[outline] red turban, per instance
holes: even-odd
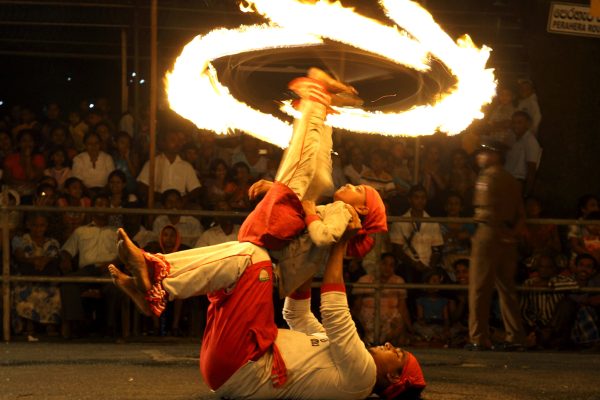
[[[405,351],[405,356],[407,360],[400,377],[387,387],[383,393],[383,396],[387,399],[392,399],[404,392],[406,390],[411,388],[418,389],[423,389],[426,385],[425,379],[418,361],[411,353]]]
[[[363,258],[373,247],[374,241],[368,234],[380,232],[388,232],[385,206],[378,192],[373,187],[366,185],[361,185],[365,188],[366,206],[368,209],[368,214],[362,219],[362,227],[355,236],[349,241],[347,252],[347,256]]]

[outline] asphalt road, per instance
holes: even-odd
[[[89,399],[174,400],[193,399],[202,400],[215,398],[200,378],[198,367],[198,343],[189,340],[119,344],[105,343],[29,343],[17,342],[0,344],[0,400],[24,399]],[[425,399],[453,400],[458,399],[522,400],[539,399],[600,400],[600,354],[536,352],[516,353],[469,352],[461,350],[435,349],[412,349],[422,364],[429,385],[424,394]]]

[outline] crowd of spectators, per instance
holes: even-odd
[[[459,135],[450,137],[438,134],[420,140],[334,132],[333,177],[336,188],[347,183],[373,185],[386,203],[388,215],[423,218],[472,216],[472,198],[477,176],[474,158],[481,136],[489,136],[510,146],[505,167],[521,183],[528,218],[544,218],[543,200],[533,196],[536,171],[542,152],[537,140],[541,115],[531,80],[518,81],[518,97],[509,86],[500,87],[495,101],[487,111],[486,118]],[[4,191],[2,201],[12,205],[130,208],[149,206],[149,127],[147,114],[141,112],[137,121],[130,112],[115,118],[106,99],[98,99],[91,110],[84,101],[79,109],[66,112],[56,103],[47,104],[41,114],[25,106],[15,106],[0,121],[0,161]],[[349,290],[353,314],[367,341],[434,346],[462,346],[467,338],[468,305],[466,292],[439,289],[445,283],[469,283],[470,240],[477,226],[472,223],[390,222],[389,233],[376,235],[374,249],[363,261],[348,260],[347,281],[365,283],[428,283],[436,286],[426,290],[384,289],[381,294],[380,328],[374,329],[375,299],[374,290],[358,287]],[[119,264],[115,231],[121,227],[145,250],[165,253],[235,240],[241,220],[227,217],[202,218],[186,215],[141,216],[128,214],[11,212],[9,217],[12,274],[87,277],[106,276],[109,263]],[[600,225],[575,225],[566,230],[554,225],[528,224],[520,238],[520,266],[517,281],[525,286],[554,288],[553,292],[525,292],[520,295],[531,346],[548,347],[589,346],[599,344],[598,295],[573,292],[576,288],[600,285]],[[237,134],[220,138],[195,129],[169,114],[159,119],[158,152],[155,161],[154,208],[172,210],[250,211],[255,205],[248,199],[248,189],[257,179],[274,179],[282,150],[247,135]],[[129,316],[123,314],[125,298],[111,285],[19,283],[12,285],[13,331],[34,342],[42,334],[76,337],[94,332],[113,337],[127,334],[120,331]],[[175,302],[161,319],[143,320],[142,330],[146,335],[197,334],[191,327],[198,305]],[[573,213],[579,219],[600,220],[597,196],[590,194],[581,197]],[[498,319],[494,325],[500,338],[502,323]]]

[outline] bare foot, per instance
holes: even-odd
[[[136,247],[122,228],[119,228],[118,233],[118,253],[119,257],[127,269],[133,276],[135,284],[140,292],[144,293],[150,289],[152,285],[149,276],[145,260],[140,249]]]
[[[142,292],[139,291],[135,283],[133,278],[121,272],[118,268],[111,264],[108,268],[109,272],[114,283],[118,287],[133,300],[138,309],[145,315],[149,316],[152,314],[149,305]]]

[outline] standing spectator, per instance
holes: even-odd
[[[77,228],[64,244],[61,250],[61,269],[66,276],[81,277],[98,277],[107,276],[108,267],[111,263],[116,264],[118,260],[117,251],[117,233],[115,229],[108,225],[108,214],[94,213],[92,217],[92,223]],[[63,334],[66,338],[71,336],[74,321],[84,321],[85,315],[82,300],[82,294],[89,289],[93,291],[97,290],[95,285],[83,285],[75,283],[66,283],[61,285],[61,296],[63,308]],[[103,324],[106,328],[106,333],[111,335],[116,333],[116,310],[120,296],[115,285],[110,283],[101,286],[100,290],[104,299],[106,318]],[[93,206],[97,208],[109,207],[109,199],[104,195],[100,194],[94,199]],[[77,267],[73,268],[73,259],[78,255]]]
[[[507,171],[522,183],[522,191],[525,197],[529,196],[532,192],[535,180],[535,176],[541,155],[541,148],[537,140],[530,130],[531,124],[531,117],[525,111],[518,111],[513,115],[512,122],[512,127],[515,138],[515,142],[506,155],[505,167]]]
[[[250,210],[251,206],[248,194],[248,190],[254,181],[250,172],[249,166],[242,162],[238,162],[232,166],[233,178],[228,183],[225,188],[226,198],[232,209],[239,211],[245,211]]]
[[[411,222],[393,222],[389,233],[394,253],[402,263],[404,275],[408,282],[422,282],[422,275],[439,264],[441,253],[441,247],[444,243],[439,224],[417,221]],[[401,217],[414,218],[428,218],[429,214],[425,210],[427,199],[427,194],[423,186],[414,185],[409,192],[409,201],[411,208]]]
[[[537,136],[539,127],[542,117],[537,97],[533,83],[530,79],[521,79],[518,81],[519,99],[517,106],[517,110],[525,112],[531,117],[531,130],[533,135]]]
[[[425,294],[416,300],[417,312],[417,320],[414,325],[415,332],[426,341],[441,344],[447,343],[450,338],[450,300],[442,295],[440,289],[434,288],[426,289]],[[444,273],[439,270],[435,269],[426,274],[423,282],[432,285],[440,285],[443,280]]]
[[[125,174],[127,183],[126,187],[128,192],[132,194],[136,192],[136,178],[139,172],[141,163],[138,154],[132,150],[131,136],[126,132],[121,131],[116,134],[115,141],[115,148],[112,154],[114,164],[116,169],[120,170]]]
[[[240,225],[234,223],[232,219],[228,217],[215,217],[215,223],[211,227],[201,234],[194,247],[205,247],[237,240]],[[220,201],[215,208],[216,211],[231,211],[231,208],[228,203],[224,201]]]
[[[259,140],[250,135],[242,134],[240,139],[241,144],[238,150],[233,154],[232,161],[234,165],[241,162],[245,163],[249,168],[250,174],[254,180],[261,178],[267,170],[267,158],[260,151],[264,149],[259,148],[261,143]]]
[[[439,224],[444,241],[442,252],[444,269],[451,274],[454,261],[461,258],[469,257],[471,249],[471,239],[475,231],[475,226],[471,223],[450,223],[449,222]],[[451,193],[447,195],[445,206],[446,216],[452,218],[458,218],[462,217],[462,199],[457,193]]]
[[[422,185],[425,189],[428,196],[429,206],[434,208],[434,212],[439,211],[441,200],[441,196],[445,190],[447,185],[445,174],[443,171],[441,159],[441,149],[438,144],[432,142],[426,146],[424,154],[420,177]]]
[[[589,235],[586,225],[570,225],[568,235],[569,244],[572,254],[571,260],[573,263],[577,255],[586,253],[586,249],[583,245],[584,237]],[[585,194],[579,198],[578,203],[576,217],[580,220],[586,219],[592,213],[600,210],[598,197],[592,194]]]
[[[207,208],[214,209],[217,204],[226,198],[226,191],[225,193],[229,178],[229,169],[225,161],[222,159],[217,158],[211,163],[210,172],[205,182],[204,189],[204,203]]]
[[[19,193],[22,204],[31,204],[33,195],[37,181],[43,176],[43,172],[45,168],[45,161],[43,155],[35,153],[36,144],[34,131],[28,129],[24,129],[19,132],[17,140],[18,146],[18,152],[8,155],[4,161],[4,174],[3,179],[8,185]]]
[[[361,149],[357,146],[351,148],[350,153],[350,163],[343,167],[343,171],[348,181],[354,185],[359,185],[360,183],[361,176],[369,173],[370,169],[364,163],[364,156]]]
[[[154,220],[153,227],[153,231],[158,238],[160,233],[165,226],[172,225],[176,227],[181,237],[181,243],[185,245],[189,248],[193,247],[196,242],[202,233],[203,229],[199,221],[195,217],[182,215],[160,215]],[[161,201],[165,210],[179,210],[183,209],[183,199],[179,191],[175,189],[166,190],[162,195]]]
[[[192,166],[187,162],[180,158],[179,153],[182,147],[183,141],[181,132],[174,130],[169,130],[162,140],[162,153],[158,154],[155,159],[155,185],[154,190],[157,196],[170,189],[175,189],[183,196],[184,204],[190,202],[198,197],[201,185]],[[139,191],[143,201],[146,202],[148,198],[149,171],[150,165],[148,160],[143,167],[137,179]]]
[[[112,157],[108,154],[101,150],[101,140],[99,135],[94,132],[89,132],[84,139],[85,151],[77,155],[73,160],[72,176],[79,178],[87,188],[96,191],[106,186],[109,174],[115,169]]]
[[[501,346],[508,350],[521,348],[525,342],[525,336],[520,314],[520,309],[515,284],[515,276],[517,268],[517,235],[523,228],[525,221],[520,186],[516,180],[502,167],[505,147],[503,143],[489,140],[481,144],[482,148],[476,158],[481,170],[476,186],[474,202],[475,210],[475,220],[479,222],[478,227],[472,242],[472,260],[470,270],[469,297],[469,321],[470,343],[466,346],[470,350],[479,350],[491,348],[489,321],[492,296],[495,286],[498,291],[500,306],[506,332],[505,343]]]
[[[512,89],[507,86],[502,86],[497,89],[497,96],[487,116],[486,121],[488,125],[488,136],[492,139],[503,143],[510,147],[514,142],[514,136],[511,129],[512,116],[517,109],[514,104],[515,99],[515,95]]]
[[[395,184],[397,193],[405,196],[410,189],[413,176],[411,169],[409,167],[409,162],[407,154],[406,143],[402,140],[395,140],[392,145],[390,157],[391,174]]]
[[[48,219],[43,214],[33,213],[28,216],[26,225],[28,232],[21,236],[15,237],[12,242],[12,246],[17,268],[17,275],[55,276],[59,275],[58,260],[60,246],[57,240],[46,236],[46,231],[48,227]],[[52,334],[57,332],[56,325],[60,323],[61,300],[58,288],[55,284],[39,283],[16,283],[13,293],[17,315],[25,321],[27,337],[28,341],[37,341],[35,334],[35,324],[45,325],[47,333]]]
[[[59,190],[62,190],[67,179],[71,177],[72,173],[71,167],[71,162],[67,155],[67,153],[63,147],[57,147],[48,151],[48,168],[44,170],[44,175],[49,176],[55,179]]]
[[[520,241],[520,253],[521,260],[526,260],[536,256],[538,254],[559,254],[561,251],[561,245],[557,226],[553,224],[537,224],[527,223],[524,228]],[[525,202],[525,211],[527,219],[536,219],[542,217],[542,203],[538,198],[532,197],[528,197]]]
[[[451,166],[446,180],[448,184],[447,190],[455,193],[459,195],[463,201],[462,205],[470,210],[471,200],[473,196],[474,187],[477,175],[470,164],[468,154],[462,149],[455,149],[451,155]]]
[[[395,194],[395,186],[392,175],[388,173],[385,169],[389,162],[389,155],[381,149],[371,153],[370,165],[370,169],[365,171],[365,173],[361,174],[360,180],[360,184],[366,184],[376,189],[379,193],[381,197],[385,200]]]
[[[91,199],[84,194],[84,187],[82,181],[78,178],[72,177],[65,180],[64,191],[64,195],[58,199],[57,204],[60,207],[91,207]],[[63,215],[63,223],[64,227],[61,242],[67,238],[74,232],[76,228],[85,224],[87,220],[86,214],[74,212],[65,212]]]
[[[408,292],[404,289],[397,289],[391,288],[382,290],[380,298],[380,336],[375,338],[375,298],[374,294],[376,289],[355,287],[352,292],[355,299],[353,307],[354,314],[360,322],[365,333],[364,340],[368,343],[384,343],[392,340],[396,343],[407,344],[409,340],[408,332],[412,331],[412,325],[406,301]],[[364,275],[358,279],[357,283],[372,283],[380,282],[384,284],[404,284],[405,280],[394,272],[395,264],[395,257],[389,253],[385,253],[381,256],[380,267],[380,278],[379,282],[373,274]]]

